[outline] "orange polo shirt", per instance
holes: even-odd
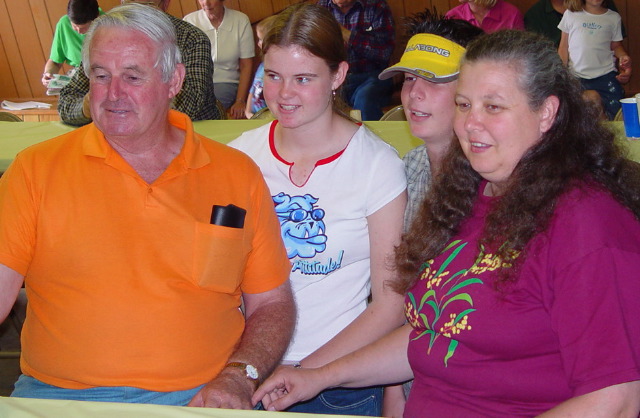
[[[129,386],[158,391],[185,390],[207,382],[217,375],[238,343],[244,328],[244,318],[239,310],[241,293],[259,293],[273,289],[288,280],[290,265],[283,247],[271,197],[257,166],[244,154],[194,133],[190,119],[182,113],[170,111],[170,123],[187,132],[183,149],[154,184],[147,184],[109,144],[94,123],[22,151],[0,181],[0,262],[24,275],[29,304],[22,336],[22,372],[46,383],[65,388],[79,389],[96,386]],[[244,228],[238,229],[209,224],[213,205],[236,205],[247,210]]]

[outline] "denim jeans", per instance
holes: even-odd
[[[343,87],[343,97],[347,104],[354,109],[360,110],[363,121],[378,121],[383,115],[382,108],[389,103],[393,87],[393,83],[392,79],[382,80],[377,79],[379,72],[358,73],[349,73]]]
[[[190,400],[204,385],[191,389],[182,391],[166,392],[157,392],[131,387],[99,387],[84,389],[67,389],[54,386],[47,384],[29,376],[21,375],[15,384],[15,388],[11,396],[14,397],[48,399],[59,399],[85,401],[110,402],[133,403],[143,403],[163,405],[175,405],[182,406],[187,405]]]
[[[372,416],[381,416],[382,410],[382,399],[383,391],[382,387],[374,387],[370,388],[352,389],[338,388],[325,390],[311,400],[297,404],[286,410],[290,412],[317,414],[351,415]]]
[[[214,93],[216,97],[222,104],[225,110],[228,110],[232,106],[235,101],[238,88],[238,83],[214,83]]]

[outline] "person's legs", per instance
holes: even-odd
[[[600,95],[602,106],[606,115],[609,120],[612,120],[621,106],[619,100],[624,97],[624,90],[616,78],[617,73],[614,71],[593,79],[581,79],[582,86],[587,90],[594,90]]]
[[[343,87],[345,100],[350,107],[360,110],[363,121],[379,120],[383,113],[381,109],[389,103],[393,85],[392,79],[383,80],[379,80],[377,72],[350,74],[349,73]]]
[[[382,395],[383,391],[382,387],[371,387],[373,388],[352,389],[338,388],[325,390],[311,400],[297,404],[287,409],[290,412],[317,414],[351,415],[370,416],[380,416],[382,412]]]
[[[227,110],[232,106],[236,99],[238,84],[234,83],[214,83],[214,92],[216,97],[222,104],[225,110]]]
[[[29,376],[21,375],[15,384],[15,388],[11,396],[14,397],[48,399],[61,399],[83,401],[114,402],[131,403],[144,403],[164,405],[187,405],[191,398],[204,386],[202,385],[195,388],[183,391],[165,392],[155,392],[137,388],[127,387],[99,387],[84,389],[67,389],[54,386],[47,384]]]

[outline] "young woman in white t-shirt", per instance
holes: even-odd
[[[290,277],[298,311],[296,330],[283,362],[285,368],[298,363],[304,368],[321,366],[374,341],[403,324],[403,297],[390,288],[395,276],[390,264],[394,248],[399,242],[406,203],[406,182],[403,163],[393,149],[362,124],[350,119],[339,107],[339,90],[348,72],[347,57],[340,26],[327,9],[313,4],[300,4],[284,10],[271,25],[263,40],[264,64],[263,92],[268,107],[277,120],[243,134],[230,145],[248,154],[259,166],[270,189],[283,238],[292,266]],[[338,389],[327,390],[308,402],[294,406],[291,410],[297,412],[380,416],[382,388]]]

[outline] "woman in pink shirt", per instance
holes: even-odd
[[[502,0],[459,0],[462,4],[448,11],[445,16],[447,17],[461,19],[469,22],[481,28],[487,33],[491,33],[501,29],[511,29],[524,30],[524,22],[522,13],[513,5]]]

